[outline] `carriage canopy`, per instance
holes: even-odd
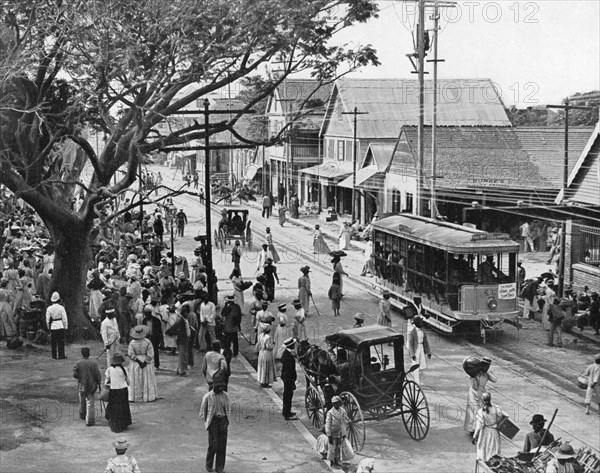
[[[356,351],[361,348],[377,344],[384,344],[393,342],[397,340],[403,341],[403,335],[392,328],[379,325],[374,325],[363,327],[344,330],[327,336],[326,341],[340,347],[350,349]]]

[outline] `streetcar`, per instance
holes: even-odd
[[[404,338],[402,334],[390,327],[375,325],[344,330],[327,336],[326,340],[336,360],[335,364],[327,351],[306,341],[300,342],[298,349],[299,364],[306,378],[305,406],[308,417],[315,428],[320,429],[324,424],[327,410],[331,407],[331,397],[338,395],[348,416],[347,430],[349,439],[355,452],[361,452],[365,442],[365,421],[385,419],[400,415],[408,433],[414,440],[423,440],[428,434],[430,423],[430,412],[426,396],[417,384],[406,376],[419,367],[415,363],[407,372],[404,367]]]
[[[484,341],[488,331],[500,328],[502,321],[518,327],[517,284],[517,262],[519,245],[503,233],[489,233],[473,228],[412,215],[392,215],[373,222],[373,256],[376,275],[375,287],[380,290],[389,289],[391,303],[399,309],[421,313],[426,323],[436,330],[446,333],[471,332],[478,330]]]

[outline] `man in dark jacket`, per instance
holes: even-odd
[[[233,357],[238,357],[239,347],[238,333],[240,329],[241,319],[242,315],[240,306],[234,302],[234,296],[230,295],[225,297],[225,304],[221,312],[221,317],[223,321],[224,342],[223,349],[229,349],[233,344]]]
[[[286,420],[296,420],[296,413],[292,411],[291,412],[293,393],[296,388],[295,382],[297,378],[296,369],[296,362],[294,356],[295,341],[292,337],[284,341],[285,350],[282,355],[282,363],[281,378],[284,384],[283,397],[283,408],[282,413]]]
[[[100,391],[101,381],[101,374],[96,360],[89,360],[90,350],[88,347],[82,347],[81,352],[83,359],[77,362],[73,369],[73,377],[78,381],[79,401],[80,399],[79,413],[80,419],[85,420],[87,427],[95,424],[95,393]]]
[[[163,242],[164,228],[164,224],[160,214],[156,214],[156,218],[154,222],[153,227],[154,232],[159,239],[161,243]]]

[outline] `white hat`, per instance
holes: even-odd
[[[57,302],[60,298],[59,292],[54,291],[51,297],[51,302]]]

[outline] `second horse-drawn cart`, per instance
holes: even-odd
[[[251,250],[252,240],[252,234],[250,226],[251,222],[248,218],[250,213],[247,209],[235,208],[221,210],[222,217],[219,222],[218,227],[215,231],[214,240],[217,247],[224,251],[225,244],[229,244],[233,241],[240,240],[242,246]]]
[[[404,367],[403,335],[389,327],[376,325],[345,330],[327,336],[326,340],[330,347],[330,352],[302,341],[298,350],[299,362],[306,379],[305,407],[309,418],[315,428],[319,429],[324,425],[326,412],[334,395],[338,395],[348,415],[347,436],[356,452],[361,452],[365,441],[365,420],[381,420],[394,416],[401,416],[408,434],[417,441],[426,438],[430,424],[430,415],[427,400],[419,385],[405,376],[419,365],[415,365],[407,372]]]

